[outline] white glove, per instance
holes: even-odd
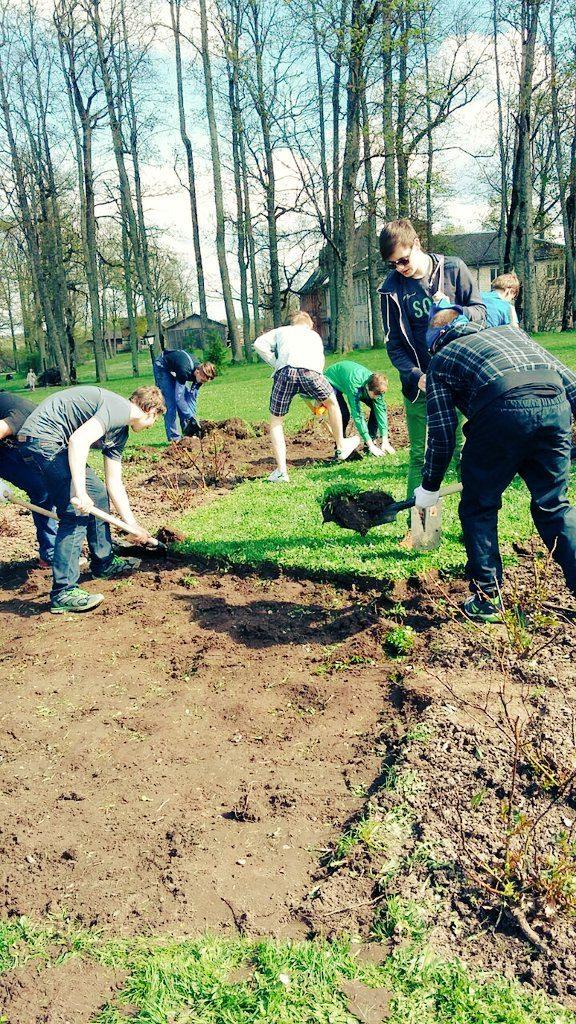
[[[0,503],[6,503],[12,499],[13,495],[13,489],[7,484],[3,481],[0,481]]]
[[[376,457],[382,457],[384,453],[372,440],[368,444],[368,449],[371,454]]]
[[[437,505],[439,498],[440,490],[431,491],[424,489],[421,485],[414,490],[415,504],[416,508],[424,509]]]
[[[381,450],[383,455],[388,454],[395,454],[395,449],[387,438],[382,440],[382,445]]]

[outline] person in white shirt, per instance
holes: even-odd
[[[36,386],[37,378],[36,374],[32,368],[30,368],[26,377],[26,381],[28,389],[34,391]]]
[[[286,445],[283,426],[283,420],[295,395],[299,394],[320,401],[327,410],[330,427],[336,443],[335,458],[345,460],[360,443],[359,436],[344,439],[341,412],[332,386],[323,375],[324,363],[324,352],[322,340],[314,330],[312,318],[305,311],[298,311],[291,316],[289,325],[266,332],[254,341],[254,349],[262,359],[274,368],[274,382],[270,400],[270,433],[273,452],[278,467],[268,476],[268,482],[289,482],[286,459]]]

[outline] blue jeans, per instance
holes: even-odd
[[[34,465],[24,459],[21,450],[24,446],[15,441],[10,440],[0,443],[0,478],[12,484],[25,492],[32,503],[49,510],[53,510],[53,502],[49,499],[47,489],[43,478],[36,470]],[[57,529],[57,523],[55,519],[50,519],[36,513],[32,513],[35,525],[40,557],[48,563],[52,563]]]
[[[155,383],[161,391],[166,405],[166,411],[164,418],[166,434],[169,441],[181,439],[181,431],[178,426],[177,419],[179,420],[181,429],[184,430],[190,419],[195,417],[198,387],[192,382],[191,388],[180,385],[168,370],[164,366],[162,356],[154,361],[153,368]]]
[[[37,439],[31,439],[19,445],[23,450],[23,458],[33,465],[43,481],[51,501],[55,506],[60,520],[55,540],[53,563],[53,585],[51,595],[52,602],[76,586],[79,576],[79,560],[84,539],[87,539],[93,572],[97,575],[108,567],[114,558],[109,525],[92,516],[78,515],[70,501],[72,483],[67,450],[57,449]],[[86,472],[86,489],[96,506],[104,511],[109,512],[108,494],[104,484],[88,466]]]
[[[502,581],[502,564],[498,542],[498,512],[502,504],[502,494],[517,474],[524,480],[531,495],[531,515],[542,540],[562,569],[569,589],[576,594],[576,509],[569,504],[567,495],[570,467],[571,439],[571,410],[564,393],[556,397],[502,398],[492,403],[463,427],[466,438],[462,456],[461,473],[463,489],[459,511],[468,559],[467,571],[473,590],[493,595]]]

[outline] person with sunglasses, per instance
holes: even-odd
[[[383,322],[389,358],[400,374],[405,406],[410,447],[406,498],[411,498],[416,488],[421,484],[426,445],[426,372],[430,359],[426,338],[432,304],[443,298],[458,305],[466,317],[480,327],[485,327],[486,309],[468,268],[458,257],[425,252],[411,222],[405,218],[385,223],[380,234],[380,251],[390,270],[379,289]],[[455,453],[456,462],[463,442],[460,430]]]

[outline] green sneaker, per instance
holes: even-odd
[[[113,559],[105,569],[96,573],[92,568],[92,575],[97,578],[112,579],[127,575],[139,568],[141,564],[141,560],[137,558],[124,558],[114,555]]]
[[[477,595],[472,595],[463,605],[463,610],[468,618],[478,622],[493,623],[497,623],[502,621],[502,615],[503,609],[499,596],[488,597]]]
[[[52,602],[50,609],[52,614],[69,613],[67,612],[77,613],[89,611],[98,606],[104,599],[104,594],[92,594],[78,587],[76,587],[71,590],[65,592],[58,598]]]

